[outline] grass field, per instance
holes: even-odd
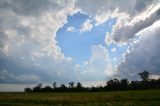
[[[146,90],[144,91],[124,91],[104,92],[98,92],[80,93],[0,93],[0,106],[160,106],[160,90]]]

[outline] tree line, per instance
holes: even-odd
[[[138,90],[155,89],[160,89],[160,78],[158,79],[150,79],[149,76],[150,76],[149,72],[145,71],[142,72],[138,74],[142,80],[143,81],[129,81],[129,80],[125,78],[120,80],[116,78],[112,79],[108,81],[107,81],[105,86],[89,87],[84,87],[79,81],[78,83],[70,82],[69,82],[67,87],[65,84],[62,84],[59,86],[58,87],[56,82],[54,82],[52,86],[52,87],[47,85],[47,86],[44,87],[43,88],[41,83],[32,88],[30,88],[28,87],[23,90],[26,92],[95,92],[112,91],[119,91],[134,90]]]

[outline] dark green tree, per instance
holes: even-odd
[[[126,89],[128,88],[129,83],[128,79],[124,78],[126,79],[121,79],[120,82],[121,89],[125,90]]]
[[[68,88],[64,85],[66,84],[61,84],[60,87],[62,89],[66,89]]]
[[[69,82],[68,85],[69,83],[69,88],[74,88],[74,82]]]
[[[149,72],[145,71],[144,71],[140,73],[139,74],[139,75],[143,81],[148,81],[149,79]]]
[[[28,87],[23,90],[26,92],[32,92],[32,89]]]
[[[82,85],[79,81],[76,86],[76,88],[80,89],[84,87]]]
[[[32,91],[36,92],[40,92],[42,87],[42,84],[40,83],[32,89],[34,90]]]
[[[53,84],[53,89],[56,89],[57,87],[57,85],[55,81]]]
[[[113,79],[108,81],[107,84],[107,89],[110,90],[118,90],[120,87],[120,81],[116,78]]]
[[[51,92],[52,90],[53,89],[49,86],[45,86],[45,87],[40,89],[44,92]]]

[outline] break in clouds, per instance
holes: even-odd
[[[0,83],[24,83],[47,82],[51,82],[55,81],[59,82],[78,81],[99,81],[109,79],[116,77],[132,79],[137,79],[137,73],[146,70],[155,75],[159,75],[160,63],[160,54],[159,50],[160,44],[160,0],[87,0],[1,0],[0,3]],[[75,59],[64,54],[56,39],[58,30],[63,27],[64,24],[68,23],[67,17],[79,12],[85,14],[93,19],[92,20],[88,19],[85,23],[81,25],[80,33],[93,30],[93,28],[102,24],[110,19],[115,19],[116,21],[112,28],[110,33],[106,33],[105,45],[100,44],[90,46],[90,52],[91,54],[89,59],[80,64],[77,64]],[[118,47],[122,45],[127,45],[130,47],[121,55],[121,59],[117,64],[112,64],[108,46],[112,44],[116,45]],[[74,27],[70,27],[67,31],[75,31]],[[91,21],[95,21],[94,25]],[[115,48],[114,52],[118,52]]]

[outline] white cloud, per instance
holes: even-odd
[[[73,27],[68,27],[67,30],[69,32],[73,32],[77,30]]]
[[[160,75],[150,75],[150,79],[159,79],[160,77]]]
[[[116,50],[115,46],[114,48],[111,49],[112,52],[115,52]]]
[[[106,48],[101,45],[94,45],[96,46],[92,46],[91,49],[91,56],[88,62],[85,62],[83,65],[79,66],[79,70],[83,71],[82,72],[82,76],[81,74],[80,79],[92,81],[103,80],[112,78],[116,73],[115,70],[114,72],[110,63],[108,51]]]
[[[80,34],[82,32],[88,31],[91,31],[92,27],[93,27],[91,21],[92,20],[87,19],[82,25],[80,30]]]

